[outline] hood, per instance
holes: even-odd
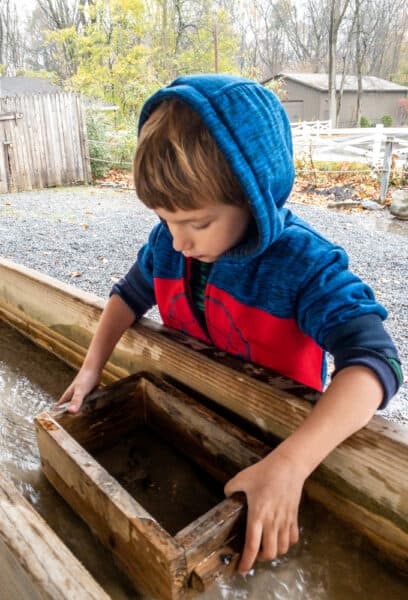
[[[179,77],[167,87],[160,90],[150,97],[143,107],[139,121],[139,131],[148,117],[163,100],[174,97],[186,103],[200,115],[241,184],[248,198],[255,221],[257,232],[251,238],[228,254],[232,256],[256,256],[260,254],[279,237],[283,229],[287,211],[282,208],[292,188],[294,177],[293,155],[290,125],[281,103],[273,93],[255,82],[235,76],[219,75],[195,75]]]

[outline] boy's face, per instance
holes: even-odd
[[[217,203],[213,203],[203,208],[191,210],[178,210],[171,212],[163,208],[155,209],[156,214],[166,222],[173,239],[173,246],[175,250],[182,253],[186,258],[191,257],[207,263],[215,262],[220,256],[233,247],[243,238],[251,218],[249,208]]]

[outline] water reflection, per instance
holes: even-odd
[[[384,215],[378,216],[374,213],[366,214],[359,221],[359,225],[363,229],[371,231],[382,231],[400,235],[408,237],[408,221],[405,221],[392,216],[388,212]]]

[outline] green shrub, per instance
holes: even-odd
[[[361,116],[360,121],[360,126],[361,128],[365,128],[372,127],[372,125],[370,121],[367,117],[363,116]]]
[[[127,172],[131,170],[137,137],[137,124],[136,119],[121,120],[121,123],[116,123],[112,116],[95,111],[87,110],[87,127],[89,151],[92,175],[94,179],[100,179],[106,176],[111,169]]]
[[[391,115],[387,114],[385,114],[381,119],[381,121],[385,128],[386,127],[391,127],[393,124],[393,119]]]
[[[134,118],[132,122],[123,123],[124,129],[115,130],[109,138],[112,143],[112,156],[115,168],[126,171],[131,170],[131,164],[133,161],[137,138],[137,132],[136,121]]]
[[[99,162],[102,161],[109,160],[107,151],[108,137],[108,132],[106,124],[99,113],[88,110],[87,113],[87,127],[88,143],[92,175],[94,179],[100,179],[106,174],[111,166],[108,162]]]

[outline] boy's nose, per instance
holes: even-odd
[[[190,250],[192,247],[192,243],[188,238],[188,237],[180,235],[173,235],[173,247],[175,251],[180,252],[184,252]]]

